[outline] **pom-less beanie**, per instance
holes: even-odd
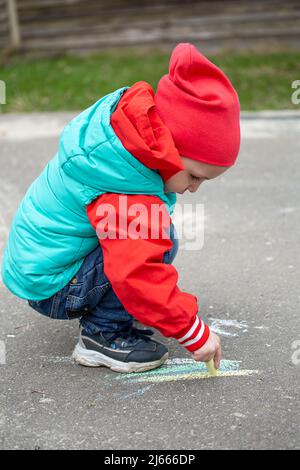
[[[240,145],[240,109],[238,96],[229,79],[219,68],[198,51],[194,45],[187,43],[180,43],[175,48],[171,56],[169,67],[169,74],[163,76],[159,81],[155,97],[155,102],[158,113],[170,131],[180,155],[209,164],[221,166],[230,166],[234,164],[238,154]]]

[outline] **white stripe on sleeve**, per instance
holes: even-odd
[[[187,340],[191,337],[198,326],[200,321],[199,317],[197,316],[195,321],[193,325],[189,331],[181,338],[178,341],[181,343]]]
[[[204,333],[205,328],[205,324],[203,321],[199,332],[195,338],[191,340],[184,343],[182,343],[182,346],[186,347],[191,345],[199,341],[202,337]]]

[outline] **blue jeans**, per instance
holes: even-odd
[[[79,318],[82,326],[91,334],[96,334],[100,332],[114,332],[127,330],[133,324],[133,318],[125,309],[114,292],[110,283],[103,270],[103,253],[100,245],[90,253],[86,257],[75,277],[63,288],[50,298],[38,301],[28,301],[29,305],[38,312],[51,318],[61,320],[67,320]],[[164,254],[163,261],[165,263],[172,264],[178,250],[178,242],[173,225],[170,226],[170,235],[173,245],[171,249]]]

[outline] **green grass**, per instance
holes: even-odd
[[[155,48],[147,50],[131,49],[124,48],[83,57],[69,56],[48,59],[12,58],[8,61],[0,60],[0,79],[6,83],[7,95],[7,104],[0,106],[0,112],[52,111],[59,110],[77,110],[85,108],[105,94],[125,85],[129,86],[140,80],[148,81],[155,89],[160,77],[167,72],[169,53]],[[300,78],[300,52],[291,52],[249,53],[238,54],[230,52],[208,57],[227,73],[238,92],[243,110],[276,109],[296,109],[291,100],[291,83],[295,80]]]

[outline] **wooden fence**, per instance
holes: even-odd
[[[6,0],[0,0],[0,49],[7,47],[10,43],[9,33],[8,18],[6,3]]]
[[[174,44],[180,41],[188,41],[201,42],[205,49],[213,48],[253,46],[259,43],[267,46],[288,44],[300,46],[300,0],[294,0],[222,0],[199,1],[187,0],[171,0],[167,1],[151,0],[0,0],[0,49],[16,47],[16,31],[12,35],[7,6],[10,1],[14,1],[17,6],[17,16],[20,33],[20,48],[26,52],[37,51],[45,55],[68,51],[89,51],[111,46],[154,44]]]

